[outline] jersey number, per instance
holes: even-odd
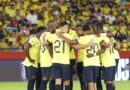
[[[42,49],[42,53],[46,52],[45,51],[45,47],[43,45]]]
[[[90,47],[90,49],[86,49],[86,53],[90,53],[88,52],[92,51],[92,53],[96,53],[96,51],[97,53],[96,48],[98,49],[98,44],[97,44],[94,46]]]
[[[64,53],[65,49],[65,42],[64,41],[60,42],[61,41],[57,40],[54,42],[54,51],[57,53]],[[59,49],[62,44],[62,51],[58,50]]]

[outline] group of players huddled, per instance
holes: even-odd
[[[108,29],[104,27],[103,23],[95,19],[86,22],[82,25],[77,25],[74,30],[71,29],[69,23],[67,22],[62,22],[57,29],[54,21],[53,20],[49,22],[47,27],[46,28],[42,26],[38,27],[37,29],[37,33],[29,36],[24,48],[26,54],[26,58],[24,62],[25,69],[28,82],[27,90],[34,90],[34,85],[36,82],[36,90],[47,90],[47,85],[49,81],[49,90],[74,90],[73,87],[73,80],[72,78],[74,73],[76,72],[80,82],[81,90],[103,90],[102,87],[101,80],[103,79],[105,83],[106,87],[106,90],[115,90],[114,80],[116,71],[116,62],[118,63],[119,56],[118,51],[120,48],[120,44],[118,40],[114,39],[114,34],[109,30],[105,30]],[[75,51],[78,52],[78,56],[77,60],[75,60]],[[40,76],[41,74],[42,71],[42,76]],[[76,71],[75,69],[76,66]]]

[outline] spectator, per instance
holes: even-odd
[[[29,22],[31,25],[36,24],[37,24],[38,19],[38,15],[34,13],[36,12],[33,10],[29,11],[31,12],[26,16],[26,18]]]

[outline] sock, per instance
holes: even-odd
[[[38,70],[36,74],[36,78],[35,76],[36,80],[36,86],[35,84],[36,90],[40,90],[40,88],[42,80],[42,74],[39,62],[38,64]]]
[[[62,90],[62,86],[60,85],[55,85],[55,90]]]
[[[101,83],[96,83],[97,85],[97,90],[103,90],[102,85]]]
[[[37,78],[36,81],[36,90],[40,90],[41,82],[42,82],[42,78]]]
[[[87,90],[86,84],[83,82],[81,82],[81,90]]]
[[[35,80],[33,79],[28,81],[28,86],[27,87],[28,89],[26,90],[34,90],[34,86]]]
[[[49,90],[55,90],[55,80],[50,80],[49,85]]]
[[[115,90],[115,86],[113,86],[113,90]]]
[[[62,90],[64,90],[64,85],[62,80],[62,86],[61,84]]]
[[[42,80],[40,88],[40,90],[46,90],[47,85],[48,81],[49,80]]]
[[[65,88],[65,90],[71,90],[71,85],[66,85]]]
[[[107,86],[107,90],[113,90],[114,88],[115,87],[111,84],[107,84],[106,88]]]
[[[83,75],[79,76],[80,86],[81,90],[87,90],[85,83],[82,81],[82,76]]]
[[[69,90],[73,90],[73,80],[70,80],[70,87],[71,89]]]

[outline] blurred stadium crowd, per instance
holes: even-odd
[[[69,22],[71,29],[75,29],[76,24],[83,23],[88,20],[96,17],[104,23],[104,26],[113,31],[116,35],[115,37],[119,39],[122,43],[122,50],[125,51],[130,50],[130,4],[129,0],[0,0],[0,50],[4,51],[15,50],[22,50],[27,38],[30,34],[31,33],[35,33],[36,29],[40,26],[45,26],[45,28],[50,20],[55,20],[57,26],[58,28],[59,23],[65,20]]]

